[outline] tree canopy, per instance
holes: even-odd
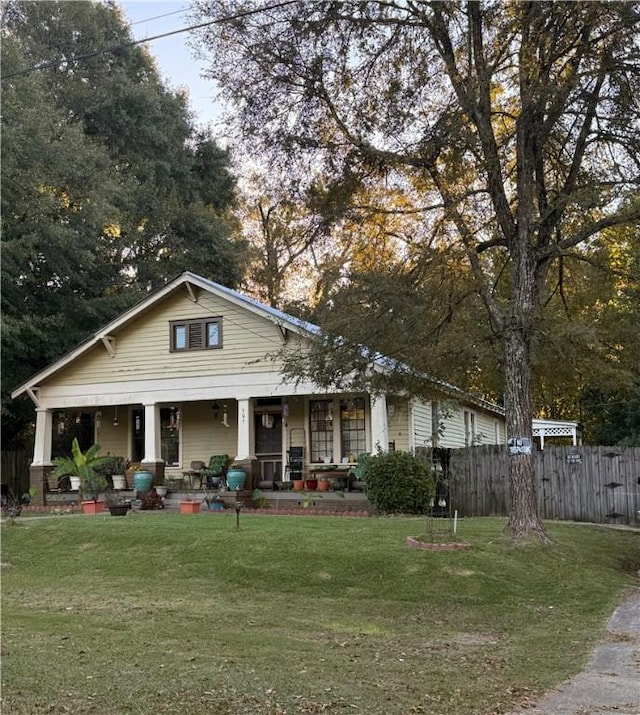
[[[230,212],[236,192],[228,156],[207,133],[197,131],[188,113],[184,94],[166,89],[149,54],[141,47],[131,45],[131,35],[116,4],[85,2],[7,2],[2,9],[2,266],[3,432],[7,443],[31,415],[18,405],[7,405],[5,398],[9,390],[167,280],[188,269],[231,286],[240,279],[243,243],[231,238],[234,225]],[[116,47],[120,49],[98,55],[94,51]]]
[[[639,58],[638,3],[434,2],[291,2],[266,8],[257,2],[197,3],[197,18],[219,20],[201,31],[201,45],[210,51],[210,72],[231,104],[239,135],[272,157],[270,166],[313,189],[322,185],[326,195],[337,196],[343,213],[367,222],[374,214],[412,209],[416,218],[404,270],[418,276],[440,250],[470,276],[468,284],[488,317],[491,334],[500,347],[509,435],[531,436],[531,372],[535,359],[535,335],[552,268],[560,262],[566,265],[574,251],[598,244],[605,230],[638,223],[640,206],[626,199],[639,188],[640,136],[638,132]],[[521,455],[509,461],[512,501],[508,531],[517,538],[545,534],[536,512],[532,456]],[[360,377],[372,375],[368,354],[341,335],[341,340],[327,340],[305,365],[294,355],[293,372],[309,369],[331,382],[351,362]],[[362,191],[377,187],[375,201],[361,208]],[[399,315],[393,313],[385,323],[397,335]],[[382,325],[372,319],[369,324],[376,332]]]

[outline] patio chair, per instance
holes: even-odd
[[[190,470],[185,470],[181,473],[188,479],[190,484],[193,485],[193,479],[199,479],[199,488],[203,487],[202,486],[203,475],[205,464],[204,460],[193,460],[190,464]]]
[[[208,488],[214,489],[220,486],[226,479],[226,475],[229,462],[229,455],[214,455],[210,457],[208,466],[203,470],[202,474]]]

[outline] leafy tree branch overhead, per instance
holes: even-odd
[[[233,109],[238,136],[271,156],[274,170],[283,165],[303,184],[333,183],[352,210],[363,182],[395,187],[412,206],[430,207],[421,214],[424,236],[437,230],[447,234],[441,249],[461,254],[502,351],[505,401],[510,435],[530,435],[532,343],[550,267],[569,252],[599,241],[604,230],[638,223],[640,206],[625,199],[638,190],[640,160],[638,122],[639,85],[638,3],[417,2],[303,2],[274,8],[231,22],[223,19],[241,8],[261,8],[260,2],[197,2],[197,19],[218,18],[220,23],[201,31],[201,46],[209,52],[210,70]],[[531,457],[512,459],[510,473],[513,501],[508,530],[516,538],[545,533],[536,511]],[[410,259],[419,265],[423,257],[416,250]],[[343,180],[360,176],[360,183]]]
[[[90,2],[11,2],[3,3],[2,26],[2,183],[3,434],[7,445],[32,418],[32,412],[6,400],[8,391],[140,299],[149,290],[187,269],[231,285],[239,282],[244,244],[230,237],[235,228],[230,211],[236,196],[228,155],[209,135],[197,132],[187,112],[185,97],[165,87],[150,55],[141,47],[126,46],[114,53],[103,53],[70,63],[68,58],[131,42],[130,32],[116,5]],[[30,70],[43,62],[47,69]]]

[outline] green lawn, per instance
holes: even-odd
[[[2,527],[2,693],[4,714],[69,713],[127,714],[184,713],[272,714],[329,713],[462,715],[508,712],[510,706],[546,690],[580,669],[640,562],[639,534],[587,526],[548,524],[553,547],[515,547],[501,537],[502,519],[476,519],[459,521],[460,535],[472,545],[466,551],[439,553],[406,548],[405,538],[425,531],[421,519],[242,515],[240,531],[235,530],[235,514],[186,516],[166,513],[137,513],[124,518],[72,516],[19,519]]]

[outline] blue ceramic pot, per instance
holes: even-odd
[[[243,489],[246,481],[246,473],[244,470],[237,468],[232,468],[227,471],[226,480],[228,489],[234,491],[238,491]]]
[[[140,493],[149,491],[151,489],[153,481],[153,474],[148,471],[138,471],[134,473],[134,488],[138,494]]]

